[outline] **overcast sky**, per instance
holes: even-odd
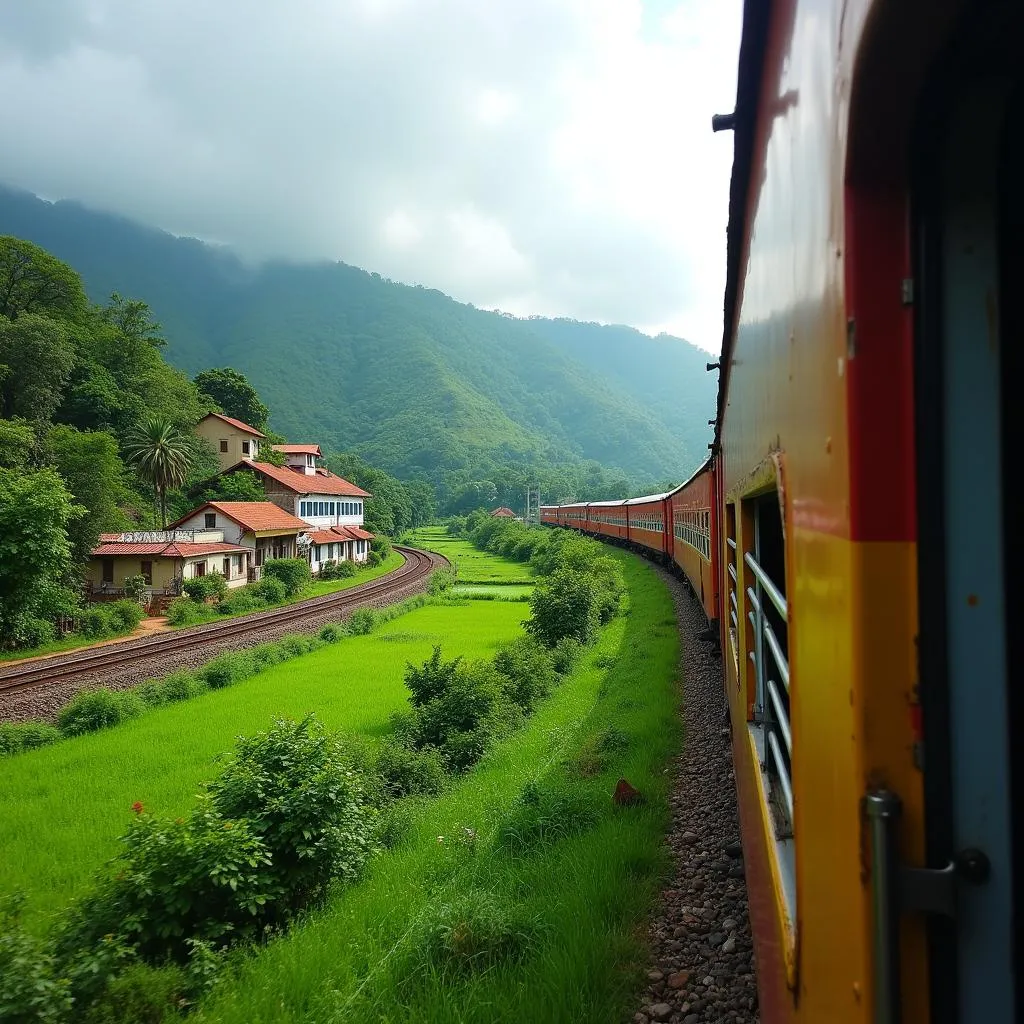
[[[0,179],[51,198],[72,198],[181,234],[228,243],[246,257],[337,258],[398,280],[434,287],[481,307],[630,324],[653,333],[665,329],[717,353],[720,345],[731,133],[711,133],[711,115],[733,110],[741,0],[0,0]]]

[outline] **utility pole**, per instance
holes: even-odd
[[[528,523],[533,521],[539,523],[540,493],[539,485],[533,484],[528,484],[526,490],[526,500],[524,521]]]

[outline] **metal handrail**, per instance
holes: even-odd
[[[781,750],[774,732],[769,731],[767,735],[768,743],[772,753],[778,779],[782,787],[791,826],[793,821],[794,802],[790,779],[783,760]]]
[[[773,582],[748,551],[743,558],[766,593],[769,597],[781,616],[788,619],[787,603],[785,598],[777,588]]]
[[[769,622],[763,621],[763,633],[781,676],[783,684],[788,694],[790,687],[790,677],[788,661]]]

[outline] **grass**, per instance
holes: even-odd
[[[475,602],[460,607],[426,606],[399,617],[368,636],[351,637],[312,654],[278,665],[239,685],[205,694],[185,703],[162,707],[112,729],[81,736],[3,761],[0,776],[0,894],[20,890],[27,892],[26,923],[36,931],[46,927],[46,915],[60,908],[89,881],[94,871],[116,851],[116,837],[124,832],[136,799],[157,813],[178,814],[190,806],[200,784],[214,774],[213,757],[232,747],[235,736],[264,729],[275,716],[299,717],[313,709],[328,727],[375,737],[387,731],[389,715],[407,702],[403,674],[406,662],[426,660],[435,644],[442,643],[448,657],[490,658],[497,646],[518,634],[529,609],[521,603]]]
[[[467,540],[449,537],[443,527],[423,527],[409,535],[409,543],[444,555],[456,568],[456,579],[459,584],[530,585],[534,580],[534,573],[528,565],[511,561],[480,550]]]
[[[221,1022],[340,1022],[344,1021],[493,1022],[620,1021],[636,991],[643,961],[642,926],[665,868],[661,841],[667,821],[665,760],[678,745],[677,691],[678,636],[668,590],[649,567],[633,556],[611,552],[622,563],[630,588],[630,613],[606,627],[596,648],[517,735],[493,750],[471,774],[441,797],[410,806],[404,841],[374,862],[368,879],[336,895],[330,905],[282,938],[241,958],[238,969],[199,1009],[196,1019]],[[622,775],[648,797],[643,807],[615,809],[609,795]]]

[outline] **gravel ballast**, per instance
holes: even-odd
[[[670,829],[666,839],[672,858],[671,876],[662,892],[649,931],[650,964],[647,973],[648,983],[633,1021],[637,1024],[756,1024],[759,1020],[755,971],[737,813],[734,773],[722,682],[721,658],[716,644],[698,638],[708,627],[698,603],[679,580],[660,569],[671,589],[681,636],[682,713],[686,732],[682,751],[668,766],[672,780]]]

